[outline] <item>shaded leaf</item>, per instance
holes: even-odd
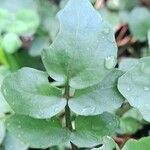
[[[48,77],[47,73],[33,69],[29,68],[23,68],[21,69],[15,73],[13,73],[6,77],[3,82],[2,89],[3,94],[6,100],[11,107],[15,112],[20,114],[24,114],[37,118],[49,118],[55,115],[60,112],[64,108],[66,104],[66,100],[62,97],[62,91],[54,87],[52,87],[48,81]]]
[[[119,124],[119,123],[116,117],[108,113],[104,113],[98,116],[90,116],[86,117],[82,116],[78,116],[75,121],[75,125],[76,129],[71,135],[71,141],[75,144],[80,147],[92,147],[97,145],[102,144],[102,137],[108,135],[113,135],[115,131]]]
[[[83,115],[95,115],[100,114],[106,111],[111,112],[120,107],[124,100],[124,99],[118,91],[117,86],[117,82],[119,77],[123,74],[122,71],[120,71],[116,69],[113,70],[113,71],[104,78],[104,80],[99,83],[98,84],[88,88],[79,90],[76,90],[74,97],[69,100],[69,106],[72,111],[78,114]]]
[[[48,120],[40,120],[32,118],[27,116],[19,115],[13,115],[13,116],[7,119],[6,122],[7,128],[9,131],[11,133],[27,145],[28,145],[32,148],[47,148],[51,146],[58,145],[67,141],[69,136],[69,132],[66,130],[62,128],[60,123],[56,118],[52,118]]]
[[[145,138],[141,138],[141,139],[137,141],[138,140],[134,140],[132,139],[128,140],[122,149],[123,150],[148,150],[150,146],[150,137],[143,137]]]
[[[118,82],[118,88],[119,90],[125,98],[129,101],[130,105],[138,109],[143,116],[144,119],[148,121],[150,121],[150,103],[149,99],[150,95],[150,84],[149,80],[150,72],[150,57],[146,57],[141,59],[140,59],[136,66],[134,67],[126,73],[121,77],[120,78]]]

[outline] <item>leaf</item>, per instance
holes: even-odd
[[[34,57],[36,56],[40,56],[43,49],[44,48],[48,46],[49,45],[49,41],[48,37],[44,36],[37,36],[32,43],[32,44],[29,50],[29,54]]]
[[[129,71],[131,69],[138,63],[138,59],[132,58],[125,58],[121,60],[119,64],[119,69],[125,72]]]
[[[0,4],[1,8],[8,10],[9,12],[14,14],[19,11],[25,9],[36,10],[37,8],[36,1],[34,0],[27,0],[23,1],[17,0],[11,0],[11,4],[9,0],[0,0]]]
[[[120,71],[116,69],[115,69],[109,74],[98,84],[88,88],[79,90],[76,90],[74,97],[69,100],[69,106],[72,111],[78,114],[83,115],[95,115],[100,114],[106,111],[111,112],[120,107],[124,100],[120,93],[118,92],[117,85],[118,78],[123,74],[122,71]]]
[[[41,18],[41,22],[45,31],[45,29],[48,31],[52,41],[53,39],[54,41],[54,37],[55,39],[57,32],[58,34],[59,24],[57,18],[56,20],[56,15],[58,11],[58,7],[51,2],[52,1],[46,1],[40,0],[38,1],[39,9],[38,7],[39,14]]]
[[[6,26],[8,25],[10,17],[10,15],[8,11],[4,9],[0,8],[0,33],[4,31]]]
[[[32,148],[47,148],[51,146],[58,145],[67,141],[68,140],[69,132],[66,130],[62,128],[60,123],[56,118],[52,118],[48,120],[40,120],[32,118],[27,116],[19,115],[13,115],[13,116],[7,119],[6,122],[7,128],[10,133],[11,133],[27,145]]]
[[[5,136],[5,126],[3,121],[1,119],[0,122],[0,146]]]
[[[21,69],[15,73],[13,73],[5,78],[3,82],[2,89],[3,94],[6,100],[11,107],[16,113],[23,114],[31,116],[35,118],[49,118],[55,115],[61,111],[62,111],[66,104],[66,100],[62,97],[62,91],[56,88],[51,86],[48,82],[48,77],[47,73],[33,69],[29,68],[23,68]]]
[[[1,86],[4,78],[9,74],[10,74],[10,72],[7,67],[1,65],[0,68],[0,114],[1,114],[5,113],[10,112],[10,108],[8,104],[5,100],[2,94],[1,90]]]
[[[2,47],[6,52],[11,54],[14,53],[21,47],[22,43],[20,39],[17,35],[18,34],[12,33],[8,33],[6,34],[5,34],[2,40]]]
[[[26,145],[23,143],[18,139],[10,133],[8,131],[7,133],[3,143],[3,148],[6,150],[27,150],[28,146],[29,145]]]
[[[143,116],[144,119],[148,121],[150,121],[150,103],[149,99],[150,95],[150,81],[149,83],[150,70],[149,65],[150,67],[150,57],[146,57],[141,59],[140,59],[136,66],[130,70],[121,77],[119,79],[118,84],[118,88],[122,95],[129,101],[130,105],[138,109]]]
[[[147,34],[149,29],[150,31],[150,21],[148,21],[150,17],[150,11],[147,9],[143,7],[137,7],[133,9],[129,17],[128,21],[130,30],[131,30],[131,32],[136,39],[142,42],[147,40]]]
[[[130,11],[131,10],[139,4],[140,4],[140,0],[131,0],[133,1],[127,0],[120,0],[120,9],[123,10],[129,10]]]
[[[137,132],[138,130],[142,128],[142,127],[141,123],[136,120],[136,119],[129,117],[124,117],[120,119],[120,126],[122,134],[133,134]]]
[[[75,125],[76,129],[71,135],[71,142],[78,146],[79,147],[92,147],[97,145],[102,144],[102,137],[108,135],[113,135],[115,131],[119,124],[119,123],[116,117],[108,113],[104,113],[98,116],[86,116],[88,117],[82,116],[78,116],[75,121]]]
[[[150,31],[149,29],[148,36],[148,44],[150,50]]]
[[[42,55],[43,62],[50,76],[57,81],[63,82],[68,82],[71,87],[76,89],[85,88],[93,85],[101,81],[111,70],[116,64],[117,50],[116,44],[115,42],[114,33],[108,24],[102,19],[100,15],[92,6],[88,0],[70,0],[62,11],[59,12],[57,16],[60,22],[60,27],[59,32],[56,38],[53,42],[48,49],[43,50]]]
[[[139,141],[131,139],[127,141],[125,145],[122,149],[123,150],[148,150],[150,146],[150,137],[143,137],[145,138],[141,138],[140,140],[137,140]]]
[[[111,137],[107,136],[103,138],[103,145],[99,148],[94,148],[91,150],[120,150],[117,144],[116,142],[115,144],[115,142]]]

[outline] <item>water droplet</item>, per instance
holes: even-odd
[[[16,136],[19,138],[22,136],[19,134]]]
[[[21,125],[18,125],[18,128],[21,129]]]
[[[102,32],[102,33],[106,35],[109,34],[110,30],[110,28],[106,27],[105,27]]]
[[[130,91],[130,88],[128,86],[127,91]]]
[[[4,91],[4,95],[8,94],[7,93],[7,89],[5,87]]]
[[[12,106],[16,105],[15,104],[14,100],[12,103]]]
[[[105,67],[108,69],[110,69],[114,68],[117,62],[116,58],[113,56],[107,56],[109,57],[105,58]]]
[[[88,50],[90,50],[89,46],[87,49]]]
[[[93,113],[95,111],[95,107],[89,106],[87,106],[83,108],[82,112],[83,114],[91,112],[89,113]]]
[[[149,87],[145,86],[144,89],[144,91],[149,91]]]
[[[59,107],[56,107],[54,110],[56,113],[59,109]]]
[[[102,36],[103,39],[106,37]]]

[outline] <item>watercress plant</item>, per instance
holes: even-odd
[[[7,76],[3,81],[2,90],[4,97],[14,112],[6,121],[7,130],[22,141],[27,147],[36,148],[46,148],[61,144],[65,144],[69,142],[73,149],[77,149],[80,147],[93,148],[96,146],[107,143],[106,141],[110,141],[110,146],[116,146],[116,149],[120,149],[113,143],[113,140],[104,136],[113,136],[119,124],[118,118],[114,115],[115,110],[121,106],[124,101],[124,96],[132,106],[137,108],[143,116],[145,120],[149,121],[150,119],[148,113],[150,105],[148,101],[149,93],[146,92],[149,90],[148,80],[148,76],[150,72],[147,67],[150,58],[142,58],[124,74],[124,72],[115,68],[117,61],[117,47],[115,41],[114,32],[108,24],[94,8],[88,0],[69,0],[65,8],[60,11],[57,16],[60,24],[59,31],[56,38],[50,46],[42,51],[42,57],[43,63],[46,69],[46,72],[30,68],[23,68],[18,71]],[[49,76],[55,81],[53,83],[49,82]],[[143,104],[139,105],[141,99],[143,99]],[[55,86],[57,82],[60,86]]]

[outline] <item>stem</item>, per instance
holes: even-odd
[[[69,97],[70,99],[69,90],[69,84],[67,83],[65,87],[65,95],[64,95],[67,100],[67,104],[65,108],[65,114],[66,126],[71,132],[73,130],[71,120],[71,116],[70,109],[68,105]],[[74,145],[71,141],[72,150],[77,150],[79,149],[75,146],[77,145]]]

